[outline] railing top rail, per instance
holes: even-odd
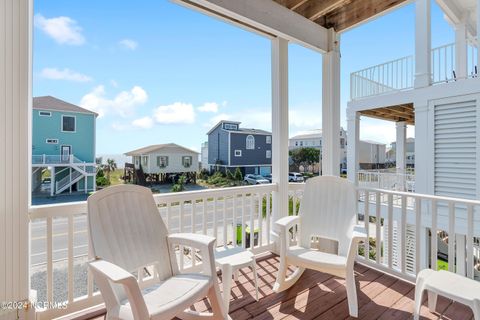
[[[381,63],[368,67],[352,72],[351,75],[355,75],[358,73],[359,73],[384,65],[401,61],[401,60],[405,60],[412,59],[415,57],[412,55],[407,55],[409,56],[404,56],[399,58]]]
[[[455,45],[455,43],[451,43],[443,45],[442,45],[431,49],[432,52],[436,50],[442,49],[444,48],[451,47]]]
[[[373,188],[358,186],[356,190],[367,191],[373,193],[379,193],[395,195],[400,196],[404,196],[412,198],[421,199],[425,199],[443,202],[454,202],[467,205],[480,206],[480,200],[473,200],[458,198],[449,197],[433,195],[424,194],[407,192],[399,191],[395,191],[383,189]]]

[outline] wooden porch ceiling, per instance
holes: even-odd
[[[333,28],[338,32],[342,31],[371,18],[387,10],[406,2],[406,0],[272,0],[285,7],[326,28]]]
[[[394,121],[394,122],[405,121],[409,125],[414,125],[415,123],[414,108],[412,103],[409,104],[399,105],[367,110],[359,111],[360,115],[383,120]]]

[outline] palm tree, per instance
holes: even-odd
[[[117,169],[117,165],[115,161],[116,160],[111,159],[107,159],[106,164],[102,165],[102,168],[103,170],[106,174],[108,181],[110,181],[110,173],[116,170]]]

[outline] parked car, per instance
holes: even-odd
[[[251,174],[247,174],[244,178],[244,181],[250,184],[266,184],[270,183],[269,181],[262,176],[260,175]]]
[[[289,182],[302,182],[304,181],[304,177],[299,173],[292,172],[290,173],[289,174]]]
[[[272,181],[272,175],[270,174],[268,174],[263,177],[266,179],[271,183]]]

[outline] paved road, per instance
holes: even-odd
[[[31,261],[32,267],[46,263],[47,255],[46,221],[33,221],[31,228]],[[53,260],[58,261],[66,259],[68,255],[68,222],[66,218],[53,219]],[[86,215],[74,217],[74,257],[88,255],[88,239]],[[223,245],[223,213],[220,209],[223,207],[217,203],[217,225],[218,231],[217,236],[217,244]],[[233,241],[233,213],[231,209],[227,211],[227,242]],[[172,210],[170,221],[170,228],[171,232],[179,232],[179,213]],[[185,232],[191,232],[191,215],[188,206],[185,206],[183,224]],[[213,235],[213,231],[214,217],[211,211],[207,213],[207,234]],[[195,231],[200,232],[203,228],[202,214],[201,210],[195,216]],[[244,222],[250,225],[250,215],[247,208],[245,215]],[[237,223],[241,222],[241,209],[237,208]],[[262,236],[266,240],[266,225],[264,221]],[[255,220],[255,226],[258,227],[258,222]],[[166,214],[162,212],[164,219]]]

